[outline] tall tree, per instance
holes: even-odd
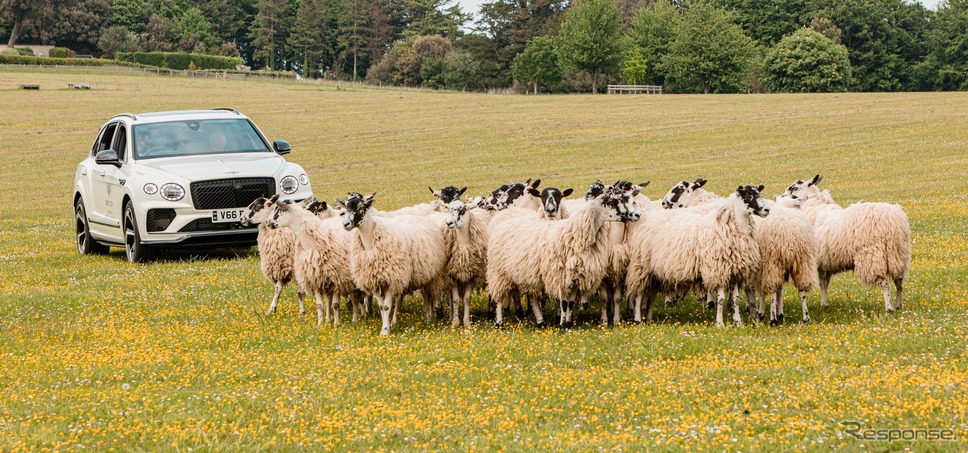
[[[627,35],[631,46],[639,49],[646,60],[652,63],[652,71],[646,74],[644,81],[659,85],[664,85],[667,77],[665,65],[661,64],[669,53],[670,44],[675,40],[676,25],[680,17],[678,8],[669,1],[659,0],[650,7],[642,9],[633,19]]]
[[[457,44],[480,62],[477,77],[482,87],[505,87],[510,85],[512,81],[511,65],[514,58],[524,50],[527,42],[538,36],[557,35],[562,17],[567,5],[566,0],[496,0],[481,5],[481,14],[475,32],[460,39]]]
[[[286,41],[289,34],[291,11],[289,0],[258,0],[258,13],[255,18],[255,22],[251,30],[252,42],[255,50],[253,54],[254,58],[261,58],[267,67],[274,70],[282,67],[285,61],[284,54]]]
[[[563,66],[568,69],[575,69],[588,72],[592,79],[592,92],[597,93],[599,77],[604,73],[614,70],[622,59],[622,45],[620,37],[621,15],[614,0],[576,0],[571,9],[567,12],[558,36],[558,48]]]
[[[783,37],[792,33],[809,23],[811,16],[811,0],[717,0],[718,5],[734,14],[734,21],[742,27],[746,34],[763,46],[770,47],[780,41]]]
[[[113,25],[120,25],[135,33],[144,33],[148,20],[151,14],[152,6],[145,0],[111,0],[111,21]]]
[[[333,33],[330,13],[324,0],[302,0],[293,25],[292,33],[289,37],[288,45],[294,50],[295,56],[301,59],[301,67],[303,76],[316,78],[320,77],[327,63],[331,64],[332,60],[327,58],[333,49],[332,37]]]
[[[350,63],[352,80],[358,80],[359,74],[359,61],[361,51],[368,47],[369,36],[368,32],[371,10],[368,0],[344,0],[342,11],[339,17],[338,24],[339,29],[338,42],[343,51],[343,58]]]
[[[931,23],[926,42],[929,50],[923,63],[917,65],[919,84],[918,88],[937,90],[968,90],[968,3],[964,0],[947,0],[940,7]]]
[[[538,94],[539,86],[543,84],[559,82],[563,76],[554,38],[545,36],[538,36],[528,43],[524,51],[515,58],[512,68],[515,79],[532,86],[534,94]]]
[[[684,92],[736,92],[742,89],[750,69],[755,52],[755,44],[732,19],[732,14],[708,3],[697,2],[689,4],[682,18],[676,23],[675,38],[670,45],[669,54],[663,63],[677,90]]]
[[[159,14],[150,14],[144,35],[142,39],[142,49],[149,52],[156,51],[168,51],[171,49],[170,36],[170,32],[166,22]]]
[[[927,27],[927,12],[921,4],[907,2],[903,0],[816,0],[816,15],[827,18],[842,30],[841,41],[848,48],[852,69],[852,90],[865,91],[892,91],[911,88],[913,84],[913,66],[924,58],[924,33]]]
[[[177,43],[178,50],[189,52],[205,52],[209,49],[218,47],[221,42],[215,35],[212,30],[212,26],[198,7],[189,7],[178,18],[173,27],[172,32]]]
[[[42,28],[46,21],[55,16],[56,12],[60,6],[66,3],[66,0],[0,0],[0,18],[7,16],[12,17],[13,23],[7,43],[9,47],[16,45],[23,29],[30,26],[34,26],[38,28]]]
[[[768,51],[764,60],[766,85],[774,92],[839,92],[846,91],[850,82],[850,66],[847,49],[843,45],[837,44],[820,33],[809,28],[803,28],[780,40],[778,44]]]
[[[55,15],[49,23],[41,29],[35,32],[42,42],[55,43],[72,49],[83,54],[95,53],[101,33],[110,25],[112,10],[109,0],[80,0],[64,4],[56,10]]]

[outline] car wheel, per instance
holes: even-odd
[[[142,244],[138,227],[137,221],[132,203],[128,202],[125,206],[123,219],[124,231],[125,250],[128,261],[135,263],[141,263],[149,260],[149,249]]]
[[[89,225],[85,207],[82,199],[78,198],[75,207],[75,226],[77,250],[80,254],[85,255],[94,254],[98,255],[108,253],[108,247],[98,243],[91,237]]]

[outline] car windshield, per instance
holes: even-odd
[[[211,154],[263,152],[271,151],[250,122],[245,119],[213,119],[211,120],[188,120],[136,125],[133,129],[134,151],[138,159]]]

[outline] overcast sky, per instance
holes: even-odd
[[[480,5],[492,0],[457,0],[458,3],[463,11],[472,14],[475,16],[479,13]],[[929,9],[936,9],[938,4],[944,0],[921,0],[920,3],[924,4]],[[470,23],[465,27],[469,28]]]

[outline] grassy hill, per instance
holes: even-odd
[[[359,86],[246,80],[206,80],[109,74],[38,72],[0,68],[0,365],[0,450],[54,448],[187,449],[585,450],[941,450],[964,451],[968,445],[968,181],[968,93],[686,96],[508,96],[363,88]],[[675,181],[705,177],[710,190],[725,194],[745,183],[766,184],[766,194],[780,193],[793,180],[818,174],[839,202],[886,201],[902,204],[913,222],[913,263],[903,312],[885,315],[879,291],[861,287],[850,273],[834,277],[828,309],[810,295],[812,324],[771,327],[748,321],[742,328],[714,329],[713,315],[691,299],[674,308],[658,307],[656,324],[598,328],[597,303],[570,332],[533,328],[533,321],[510,319],[510,328],[494,331],[478,295],[470,332],[424,321],[416,302],[408,300],[399,328],[388,338],[378,338],[379,320],[322,328],[297,313],[294,288],[287,289],[278,314],[264,316],[273,289],[261,276],[255,249],[197,256],[181,253],[148,265],[130,265],[119,249],[104,257],[80,257],[74,247],[71,200],[74,168],[89,149],[99,126],[115,113],[233,106],[254,119],[270,139],[287,139],[294,147],[289,159],[307,168],[317,197],[330,200],[349,191],[377,192],[377,207],[388,209],[430,199],[426,186],[467,185],[469,195],[483,194],[503,183],[534,177],[553,187],[584,189],[596,179],[652,181],[645,194],[658,200]],[[846,420],[874,429],[952,429],[959,441],[858,441],[843,431]],[[788,291],[786,311],[797,321],[797,305]],[[41,91],[16,90],[21,83],[40,83]],[[67,90],[67,84],[84,82],[93,90]]]

